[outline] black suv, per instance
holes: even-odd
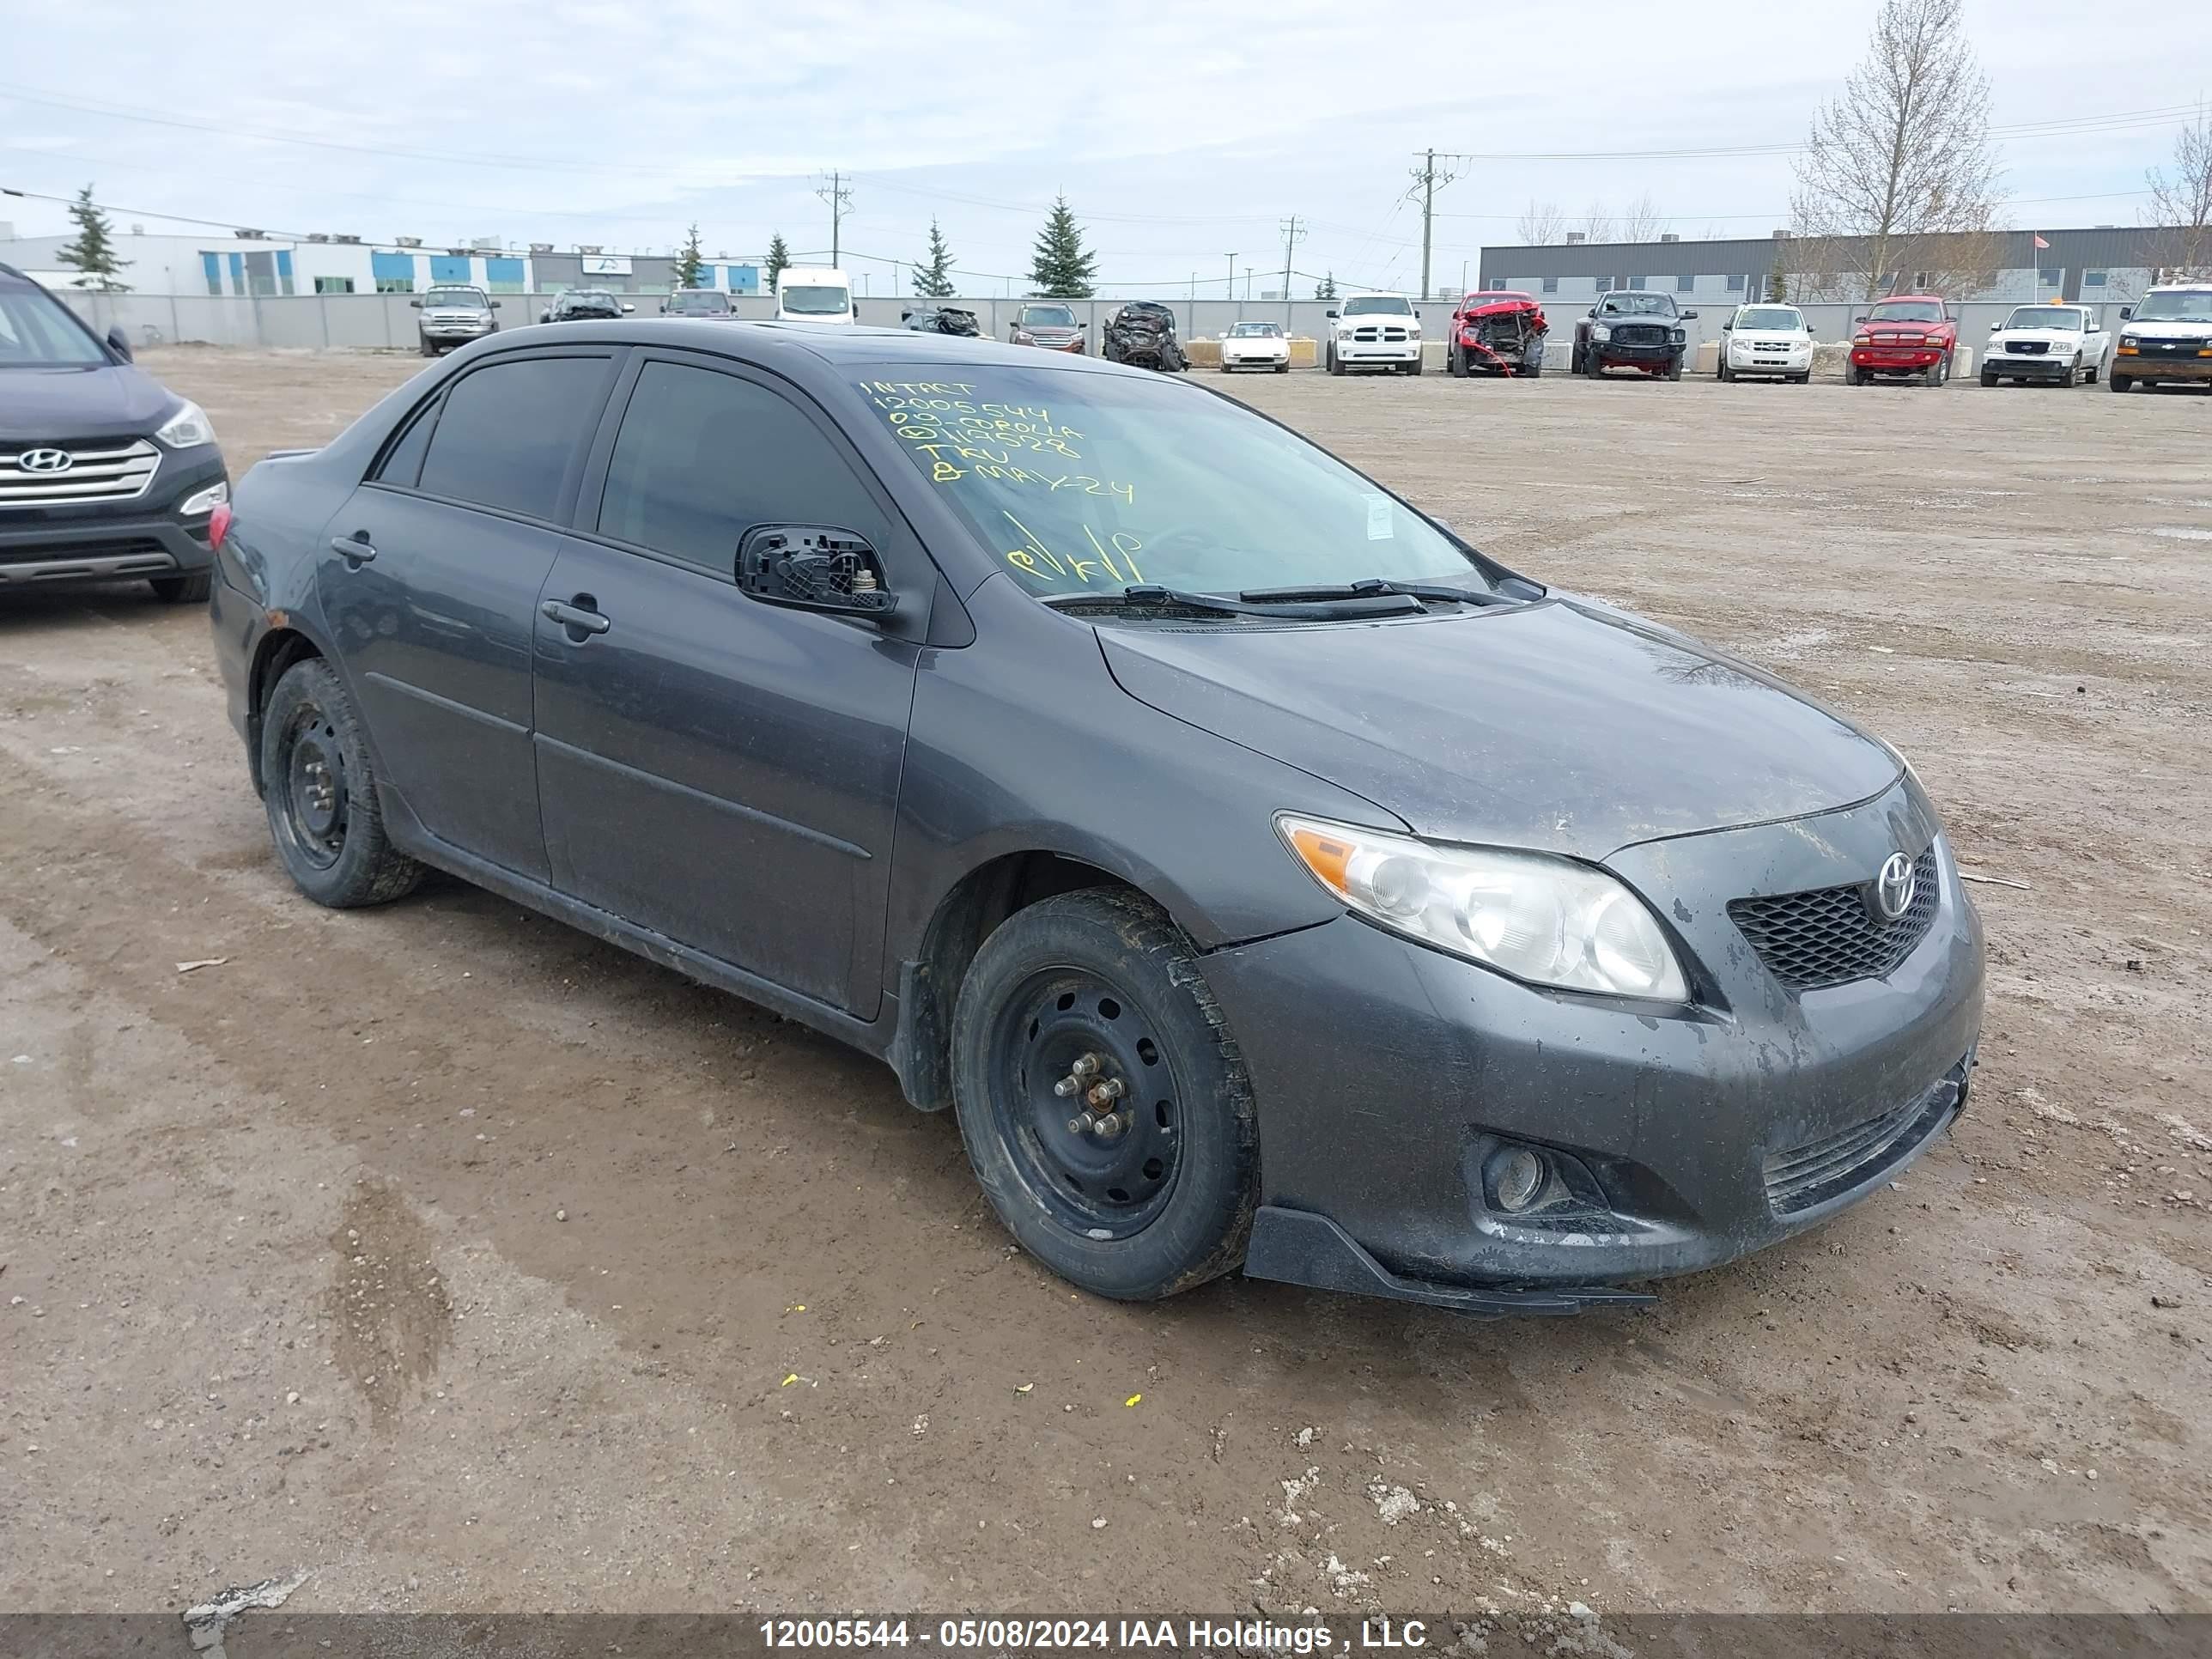
[[[1622,289],[1606,294],[1577,326],[1571,350],[1571,373],[1596,379],[1610,368],[1633,368],[1647,375],[1680,381],[1688,346],[1685,322],[1698,318],[1696,310],[1680,311],[1671,294]]]
[[[227,471],[205,413],[134,367],[126,335],[118,326],[103,341],[64,306],[19,271],[0,264],[0,591],[34,584],[145,577],[160,597],[173,603],[204,603],[210,592],[211,516],[228,511]]]

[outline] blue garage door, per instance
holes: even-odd
[[[471,259],[467,257],[433,256],[430,260],[433,283],[469,285],[473,283]]]

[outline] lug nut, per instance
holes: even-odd
[[[1120,1079],[1109,1079],[1091,1086],[1085,1097],[1087,1104],[1096,1109],[1105,1110],[1126,1091],[1126,1086]]]

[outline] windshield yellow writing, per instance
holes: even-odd
[[[1054,575],[1064,579],[1071,575],[1087,585],[1097,572],[1116,586],[1144,582],[1144,579],[1133,556],[1143,549],[1141,540],[1127,532],[1115,532],[1105,544],[1087,526],[1083,532],[1095,558],[1054,552],[1025,524],[1008,510],[1000,510],[1023,538],[1024,545],[1006,551],[1006,562],[1021,573],[1048,583]]]

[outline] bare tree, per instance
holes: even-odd
[[[1847,81],[1842,96],[1818,111],[1806,148],[1794,163],[1793,226],[1802,237],[1850,242],[1860,297],[1869,301],[1904,283],[1949,291],[1983,287],[1996,257],[1986,240],[1996,204],[1998,170],[1988,141],[1988,88],[1963,27],[1963,0],[1884,0],[1866,56]]]
[[[1653,240],[1672,222],[1660,210],[1654,198],[1647,191],[1630,203],[1620,216],[1620,240],[1625,242],[1644,242]]]
[[[1566,216],[1554,201],[1540,202],[1532,197],[1516,222],[1516,232],[1524,246],[1551,246],[1562,242],[1567,224]]]
[[[1616,240],[1615,221],[1610,210],[1603,203],[1593,199],[1583,216],[1582,229],[1586,240],[1592,243],[1607,243]]]
[[[2163,232],[2156,240],[2156,257],[2167,279],[2203,280],[2212,276],[2212,125],[2201,108],[2195,122],[2180,129],[2175,142],[2172,174],[2161,168],[2152,168],[2145,174],[2152,198],[2145,216]]]

